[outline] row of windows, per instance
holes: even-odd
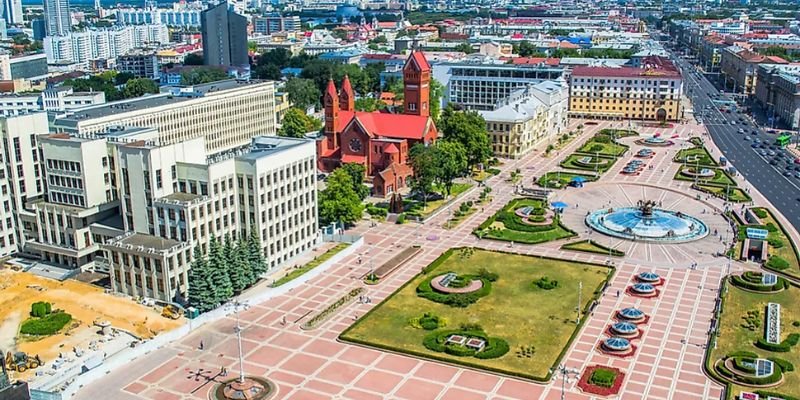
[[[49,185],[65,187],[68,188],[83,189],[83,180],[79,178],[66,177],[58,175],[48,175],[48,183]]]
[[[53,169],[57,170],[77,172],[81,172],[81,164],[77,162],[60,160],[47,159],[47,165],[48,169]]]

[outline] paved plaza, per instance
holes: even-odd
[[[611,365],[626,373],[619,399],[719,399],[723,388],[706,377],[701,366],[718,288],[724,275],[756,267],[717,256],[729,238],[728,225],[719,214],[725,206],[721,200],[700,196],[688,188],[692,183],[672,180],[680,165],[671,161],[690,135],[699,135],[704,129],[696,124],[684,124],[671,128],[632,127],[646,137],[656,132],[675,137],[673,147],[657,148],[655,157],[646,161],[651,166],[635,176],[621,175],[620,170],[639,148],[632,137],[621,140],[632,147],[599,181],[584,188],[557,190],[552,199],[567,202],[563,222],[581,236],[624,251],[626,256],[610,260],[607,256],[559,249],[571,239],[530,246],[476,238],[471,231],[515,196],[512,184],[506,181],[509,171],[520,168],[526,187],[536,177],[559,168],[557,164],[601,128],[627,128],[627,124],[602,122],[585,128],[583,135],[547,159],[536,153],[519,160],[507,160],[500,175],[490,179],[492,202],[451,230],[441,228],[461,201],[455,202],[424,224],[361,224],[351,232],[365,236],[364,247],[303,286],[259,305],[253,305],[240,314],[246,373],[267,377],[277,384],[279,399],[454,399],[559,399],[562,385],[560,378],[541,384],[339,342],[338,335],[450,247],[466,246],[597,263],[614,262],[617,272],[563,359],[565,366],[582,370],[591,365]],[[232,316],[200,328],[180,341],[146,355],[79,390],[76,399],[154,399],[207,399],[209,390],[221,379],[221,367],[238,372],[235,320]],[[663,202],[663,207],[681,211],[705,221],[712,233],[703,239],[685,244],[656,244],[616,239],[589,232],[582,221],[587,212],[603,207],[631,206],[643,198]],[[407,246],[420,244],[423,251],[376,286],[365,286],[370,304],[352,303],[314,330],[301,330],[301,323],[354,288],[364,285],[359,278]],[[596,350],[618,309],[635,306],[650,316],[633,356],[619,359]],[[653,270],[666,279],[658,297],[647,299],[624,294],[636,274]],[[591,399],[571,381],[566,383],[567,399]],[[472,188],[462,199],[477,199],[480,189]],[[756,193],[752,193],[756,204],[769,205]],[[750,187],[737,178],[740,187]],[[573,128],[582,122],[572,121]]]

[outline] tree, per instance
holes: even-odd
[[[384,44],[388,42],[387,37],[386,39],[385,35],[382,35],[378,36],[369,41],[369,43],[376,44]]]
[[[462,52],[466,54],[471,54],[475,52],[475,50],[471,44],[467,43],[459,43],[454,49],[454,51]]]
[[[117,85],[123,85],[127,83],[127,82],[136,77],[132,73],[124,72],[117,74],[114,79],[114,83]]]
[[[422,197],[423,203],[423,207],[427,207],[427,199],[433,188],[433,184],[437,176],[437,159],[435,147],[426,146],[420,142],[411,148],[409,152],[409,161],[414,173],[409,180],[410,188],[416,193]]]
[[[232,289],[235,294],[241,293],[245,289],[251,284],[249,271],[250,267],[244,259],[238,246],[235,245],[229,235],[226,235],[224,248],[225,258],[228,264],[227,270]]]
[[[326,183],[326,188],[319,195],[319,215],[322,225],[326,225],[335,222],[339,222],[350,225],[362,217],[364,207],[358,194],[353,188],[353,183],[352,179],[346,170],[339,168],[331,173]]]
[[[309,107],[318,105],[321,97],[321,92],[312,80],[300,78],[292,78],[285,84],[285,91],[288,92],[290,102],[295,106],[302,109],[306,109]]]
[[[371,112],[379,110],[386,108],[386,104],[377,99],[369,97],[363,97],[355,100],[355,109],[358,111]]]
[[[353,187],[354,191],[358,194],[360,199],[363,200],[369,195],[369,188],[363,184],[364,178],[366,175],[366,168],[364,165],[357,163],[345,163],[340,167],[345,170],[351,178],[353,183]]]
[[[527,41],[522,41],[518,44],[514,45],[513,51],[520,56],[525,57],[531,57],[537,50],[531,43]]]
[[[195,246],[194,256],[188,276],[188,304],[202,312],[206,312],[214,308],[217,303],[214,296],[213,285],[211,281],[211,275],[209,267],[205,257],[200,250],[200,246]]]
[[[127,81],[124,88],[122,92],[124,98],[129,98],[138,97],[146,94],[159,93],[159,87],[153,80],[145,78],[135,78]]]
[[[770,46],[765,49],[761,51],[761,54],[768,56],[776,56],[788,61],[791,61],[791,57],[789,56],[786,48],[781,46]]]
[[[377,92],[381,90],[380,84],[381,80],[380,74],[385,71],[385,64],[382,62],[378,63],[370,63],[364,67],[364,73],[368,76],[370,85],[369,92]]]
[[[455,178],[466,175],[468,168],[468,163],[466,151],[460,143],[447,141],[439,141],[435,147],[435,160],[438,167],[436,171],[436,176],[437,180],[445,189],[448,198],[451,193],[451,189]]]
[[[439,117],[441,110],[441,101],[444,91],[444,86],[435,79],[431,78],[430,85],[430,113],[432,118],[437,125],[439,121]]]
[[[208,264],[210,271],[210,282],[213,292],[213,296],[216,304],[221,304],[225,302],[233,296],[233,288],[227,270],[228,268],[227,264],[228,260],[225,259],[222,246],[216,238],[212,236],[209,246]]]
[[[285,49],[281,48],[277,48],[264,53],[258,57],[257,62],[257,66],[273,65],[279,68],[284,68],[288,66],[291,58],[292,58],[291,52]]]
[[[257,79],[280,80],[282,76],[281,70],[276,65],[268,64],[269,65],[257,66],[255,67],[252,72],[253,77]]]
[[[337,65],[323,60],[313,60],[307,63],[300,75],[301,78],[313,81],[319,93],[322,93],[325,89],[330,78],[334,76],[334,71]]]
[[[228,75],[225,70],[219,67],[209,66],[198,66],[181,72],[181,85],[195,85],[213,82],[228,79]]]
[[[486,129],[486,122],[476,111],[460,111],[455,109],[451,104],[448,105],[442,113],[438,127],[444,136],[444,140],[460,143],[464,148],[467,155],[469,167],[473,167],[486,161],[492,154],[491,142]]]
[[[302,138],[309,132],[318,131],[322,128],[322,123],[318,119],[310,117],[302,110],[295,107],[293,107],[288,110],[284,116],[281,127],[278,133],[279,136],[287,137]]]
[[[258,234],[255,230],[251,230],[251,233],[246,242],[247,255],[247,259],[250,264],[250,268],[254,278],[255,283],[267,270],[267,265],[266,263]]]
[[[253,52],[255,53],[258,49],[258,44],[254,41],[248,41],[248,50]]]
[[[204,64],[203,56],[195,53],[190,53],[184,57],[183,64],[186,65],[193,65],[200,66]]]

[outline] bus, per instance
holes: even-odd
[[[791,135],[787,134],[783,134],[779,136],[778,136],[775,143],[779,146],[784,147],[790,143],[791,139]]]

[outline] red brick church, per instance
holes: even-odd
[[[406,187],[408,178],[413,174],[411,168],[407,163],[409,149],[415,144],[420,143],[431,144],[436,140],[438,132],[433,121],[430,117],[430,89],[431,69],[422,52],[412,52],[403,68],[404,90],[404,114],[396,114],[381,112],[357,112],[354,107],[355,97],[349,78],[345,76],[341,89],[338,93],[332,79],[329,83],[324,95],[325,124],[323,137],[317,142],[317,149],[319,168],[323,171],[329,172],[344,163],[356,162],[365,166],[367,176],[372,179],[374,196],[385,196]]]

